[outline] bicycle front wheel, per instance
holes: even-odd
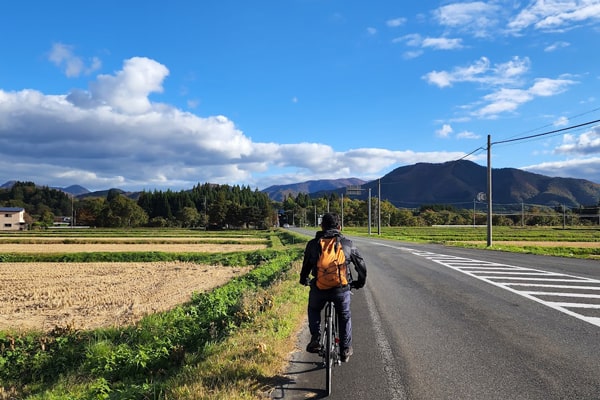
[[[326,382],[326,390],[328,397],[331,393],[332,389],[332,372],[334,360],[334,349],[335,343],[334,332],[334,327],[335,311],[332,303],[328,303],[326,308],[325,319],[326,334],[325,343],[326,344],[325,351]]]

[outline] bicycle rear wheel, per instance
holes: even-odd
[[[328,397],[331,393],[332,389],[332,372],[334,360],[334,349],[335,343],[334,332],[335,309],[332,303],[328,302],[326,307],[325,316],[325,355],[324,353],[326,372],[326,390]]]

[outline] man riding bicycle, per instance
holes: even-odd
[[[342,362],[346,362],[353,353],[352,342],[352,330],[350,305],[351,301],[350,292],[351,288],[362,288],[366,281],[366,265],[358,250],[350,239],[343,236],[340,231],[341,228],[338,215],[333,213],[327,213],[322,217],[321,230],[316,233],[315,237],[308,242],[305,249],[302,269],[300,275],[300,283],[304,285],[310,285],[308,308],[308,318],[311,340],[306,349],[309,353],[317,353],[321,350],[320,339],[321,311],[328,300],[333,301],[338,312],[340,331],[340,346]],[[336,238],[341,244],[347,265],[352,263],[358,275],[354,281],[349,267],[345,268],[346,274],[345,284],[328,289],[320,289],[316,284],[317,272],[317,263],[321,254],[321,247],[318,241],[323,238]],[[313,275],[313,279],[309,281],[309,274]]]

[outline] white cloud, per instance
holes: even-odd
[[[366,30],[368,35],[372,36],[377,34],[377,29],[373,27],[368,27]]]
[[[459,133],[455,136],[459,139],[480,139],[481,137],[481,136],[472,132],[468,131],[464,131]]]
[[[162,84],[163,81],[169,73],[168,69],[163,65],[151,59],[140,57],[135,57],[125,61],[122,70],[113,75],[100,75],[95,83],[90,86],[91,99],[114,108],[118,111],[135,114],[148,112],[151,108],[151,104],[148,98],[150,93],[163,91]]]
[[[464,48],[461,38],[431,37],[423,37],[418,34],[410,34],[404,36],[392,39],[392,43],[405,42],[409,47],[431,48],[437,50],[452,50]]]
[[[590,130],[577,136],[572,134],[567,134],[563,136],[563,143],[555,149],[556,153],[562,154],[585,155],[596,154],[600,153],[600,126],[596,126]]]
[[[432,48],[440,50],[450,50],[459,49],[463,47],[462,43],[462,39],[458,38],[453,39],[447,38],[425,38],[423,41],[422,46],[426,48]]]
[[[433,12],[434,17],[440,25],[469,33],[477,37],[484,37],[490,35],[490,31],[496,27],[499,23],[499,15],[502,10],[501,7],[490,2],[475,1],[473,2],[458,2],[440,7]]]
[[[508,23],[508,27],[511,31],[516,32],[532,27],[539,30],[555,30],[557,31],[569,29],[576,25],[587,21],[592,22],[600,20],[600,1],[596,0],[572,0],[568,1],[560,0],[534,0],[529,6],[524,9]]]
[[[493,66],[487,57],[482,57],[466,67],[457,67],[450,71],[433,71],[426,74],[423,77],[428,83],[433,84],[441,88],[452,86],[454,83],[465,82],[481,83],[487,85],[516,84],[523,75],[529,71],[530,67],[530,61],[528,58],[514,57],[506,63],[497,64]]]
[[[600,183],[600,157],[591,157],[589,158],[582,158],[543,163],[521,167],[519,169],[548,176],[563,177],[568,177],[580,179],[585,179],[596,183]]]
[[[569,120],[567,117],[562,116],[553,122],[554,127],[555,126],[558,127],[562,126],[566,126],[568,124]]]
[[[163,104],[152,102],[148,95],[161,90],[169,69],[154,60],[136,57],[125,61],[122,69],[111,75],[100,75],[90,86],[89,92],[79,89],[64,95],[47,95],[36,90],[0,91],[0,171],[10,171],[10,179],[27,180],[50,186],[82,185],[91,190],[119,187],[125,190],[187,189],[198,183],[206,182],[263,186],[265,182],[285,183],[279,180],[294,175],[296,183],[304,175],[312,179],[355,176],[365,179],[382,175],[382,170],[400,164],[408,164],[421,161],[441,162],[458,158],[465,154],[458,152],[414,152],[364,148],[340,152],[325,144],[315,143],[280,144],[254,142],[235,126],[234,122],[224,116],[203,117]]]
[[[570,86],[577,82],[565,79],[555,79],[541,78],[536,80],[529,89],[512,89],[502,88],[483,97],[483,101],[488,104],[473,112],[473,116],[493,118],[502,113],[515,111],[518,107],[538,97],[547,97],[556,95],[562,93]]]
[[[406,18],[404,18],[400,17],[400,18],[391,19],[386,21],[386,25],[390,27],[397,27],[401,26],[406,23]]]
[[[453,132],[453,128],[448,124],[444,124],[440,129],[436,131],[436,135],[439,137],[446,138]]]
[[[415,51],[407,51],[403,53],[403,57],[408,60],[417,58],[421,56],[424,52],[421,50],[417,50]]]
[[[87,75],[92,73],[101,67],[101,62],[97,57],[92,58],[89,65],[87,67],[83,59],[75,55],[73,51],[74,50],[73,46],[66,45],[61,43],[54,43],[48,57],[51,62],[63,69],[66,76],[70,78],[73,77],[78,77],[83,74]]]
[[[515,111],[521,105],[539,97],[555,96],[567,90],[569,86],[574,85],[575,81],[565,78],[554,79],[546,78],[536,78],[528,89],[521,89],[525,75],[529,72],[531,62],[526,58],[515,57],[504,63],[493,65],[487,57],[483,57],[467,66],[455,68],[451,71],[432,71],[421,77],[430,84],[443,88],[451,87],[456,83],[477,83],[492,91],[475,104],[477,108],[470,114],[473,116],[489,118],[496,118],[498,114]]]
[[[569,47],[570,45],[570,43],[563,41],[558,41],[548,46],[543,50],[546,52],[553,52],[559,49]]]

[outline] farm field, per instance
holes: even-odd
[[[203,292],[225,283],[232,278],[248,271],[248,267],[238,268],[219,266],[201,265],[189,262],[169,262],[127,263],[117,262],[113,263],[0,263],[0,330],[38,330],[47,331],[57,326],[82,330],[133,324],[148,314],[164,311],[190,300],[192,292]]]
[[[298,270],[304,240],[282,231],[205,231],[174,229],[86,230],[0,233],[0,301],[0,399],[28,398],[180,398],[184,392],[196,398],[242,398],[239,393],[264,392],[254,384],[265,376],[276,376],[284,365],[285,357],[275,357],[274,353],[288,354],[293,344],[288,339],[300,322],[306,294],[291,278]],[[221,371],[232,366],[254,372],[246,379],[240,380]],[[229,340],[238,341],[241,334],[243,345],[229,346]],[[271,326],[273,317],[278,320],[275,335]],[[220,377],[216,382],[210,377],[215,373]],[[256,353],[259,344],[265,351]]]
[[[492,241],[493,245],[488,249],[516,252],[526,252],[536,254],[594,259],[600,259],[600,229],[596,227],[515,227],[499,226],[493,228]],[[438,243],[450,246],[487,248],[487,231],[485,226],[470,227],[466,226],[455,227],[449,226],[429,226],[425,227],[381,227],[381,237],[396,240],[434,243]],[[351,227],[343,229],[346,233],[367,236],[364,228]],[[372,232],[371,236],[378,236],[376,227]]]
[[[179,253],[202,252],[224,252],[247,251],[257,250],[267,248],[266,244],[218,244],[196,243],[150,243],[146,242],[140,243],[48,243],[4,243],[0,241],[0,253],[68,253],[91,252],[164,252]]]
[[[189,261],[160,261],[128,262],[119,259],[119,253],[139,253],[150,254],[155,252],[175,254],[244,252],[265,249],[269,243],[269,236],[257,234],[235,234],[228,232],[142,231],[67,231],[18,234],[0,234],[0,255],[30,254],[35,261],[36,255],[84,253],[113,253],[116,262],[0,262],[0,330],[26,331],[31,330],[48,331],[56,327],[67,327],[80,330],[132,325],[146,315],[167,310],[190,300],[192,293],[206,291],[224,284],[234,277],[248,272],[249,268],[201,264]]]

